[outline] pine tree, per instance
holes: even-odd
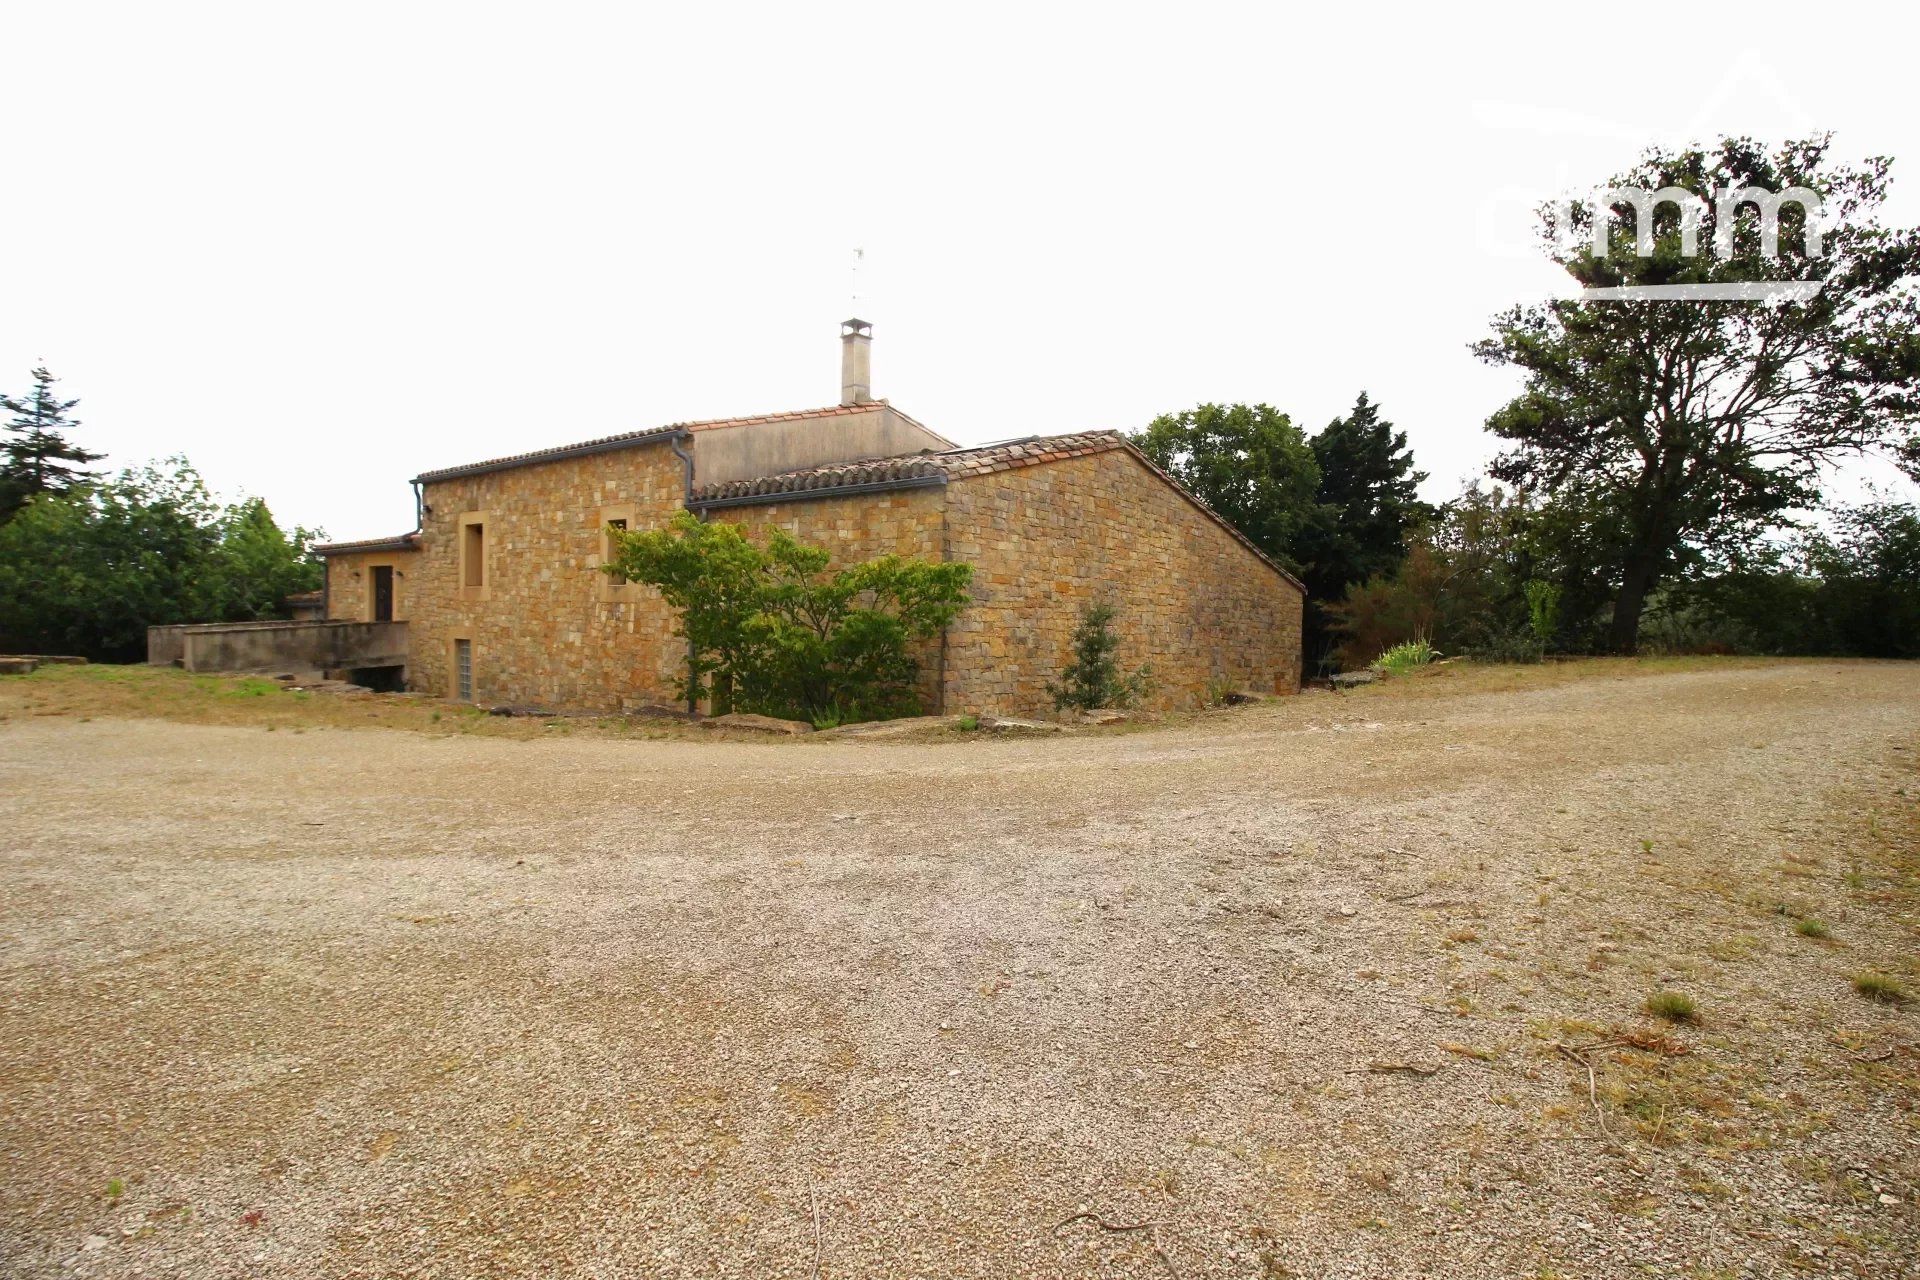
[[[1309,441],[1321,473],[1316,498],[1328,511],[1329,522],[1305,550],[1308,583],[1317,599],[1338,600],[1347,587],[1396,569],[1406,554],[1405,541],[1409,529],[1433,516],[1432,509],[1417,498],[1417,489],[1427,475],[1415,469],[1405,434],[1380,417],[1378,406],[1362,391],[1349,415],[1336,419]]]
[[[44,366],[31,371],[35,386],[30,396],[23,398],[0,396],[0,408],[14,416],[3,426],[9,437],[0,443],[0,524],[8,520],[33,496],[62,493],[90,478],[84,466],[103,457],[71,443],[63,433],[82,424],[66,416],[80,401],[58,401],[51,389],[56,380]]]

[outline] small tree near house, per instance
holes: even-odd
[[[1123,673],[1116,656],[1120,642],[1110,626],[1118,611],[1112,604],[1103,602],[1091,606],[1083,616],[1073,636],[1073,659],[1063,671],[1061,681],[1047,685],[1058,710],[1126,707],[1143,698],[1151,685],[1151,668],[1143,665],[1129,675]]]
[[[937,635],[965,605],[972,567],[961,563],[936,563],[888,555],[829,572],[829,553],[775,529],[761,546],[735,524],[702,521],[683,511],[665,529],[637,532],[611,531],[615,553],[602,571],[656,587],[680,616],[680,631],[688,640],[687,673],[680,690],[690,703],[706,698],[729,700],[740,709],[827,725],[915,713],[919,711],[912,643]]]

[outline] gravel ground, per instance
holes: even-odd
[[[1460,673],[1238,709],[1167,728],[1014,741],[722,743],[475,739],[374,730],[306,733],[52,716],[0,722],[0,1271],[9,1276],[1566,1276],[1920,1274],[1920,1000],[1884,1005],[1855,994],[1851,974],[1879,968],[1920,991],[1920,666],[1826,662],[1613,674],[1512,691]],[[1655,989],[1693,996],[1698,1020],[1669,1026],[1642,1011]]]

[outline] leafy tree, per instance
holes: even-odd
[[[1325,519],[1317,496],[1322,474],[1312,446],[1288,416],[1267,405],[1201,405],[1190,411],[1157,417],[1132,441],[1150,458],[1273,558],[1298,573],[1305,567],[1299,555],[1302,542]]]
[[[0,524],[8,520],[32,497],[45,493],[59,494],[91,478],[83,466],[105,456],[87,451],[68,441],[63,433],[81,424],[67,416],[80,400],[60,401],[51,391],[56,380],[45,367],[33,369],[34,390],[24,398],[0,396],[0,409],[14,416],[3,426],[9,437],[0,445]]]
[[[1347,669],[1367,665],[1392,646],[1425,638],[1442,653],[1472,653],[1509,660],[1536,660],[1545,645],[1536,631],[1550,612],[1559,621],[1561,564],[1554,554],[1550,517],[1522,495],[1474,483],[1457,498],[1439,508],[1433,521],[1418,528],[1410,538],[1406,558],[1389,574],[1381,574],[1351,588],[1328,611],[1342,640],[1338,659]]]
[[[1920,658],[1920,509],[1909,503],[1874,502],[1837,513],[1832,532],[1816,532],[1807,540],[1804,553],[1808,569],[1819,578],[1821,585],[1813,608],[1827,637],[1827,651],[1871,657]]]
[[[325,569],[308,549],[317,538],[316,532],[298,526],[290,531],[281,529],[263,500],[249,497],[223,514],[218,521],[219,542],[201,611],[225,621],[261,620],[284,616],[286,596],[320,589]]]
[[[1911,503],[1880,500],[1833,512],[1828,527],[1811,529],[1793,542],[1778,542],[1743,553],[1714,572],[1680,584],[1662,596],[1656,633],[1671,647],[1694,650],[1906,658],[1920,657],[1920,509]]]
[[[1143,665],[1130,675],[1123,673],[1116,656],[1120,642],[1110,626],[1118,610],[1104,601],[1087,608],[1073,635],[1073,660],[1064,671],[1060,682],[1047,685],[1057,710],[1069,709],[1124,708],[1144,697],[1151,683],[1151,668]]]
[[[603,570],[630,581],[653,585],[680,615],[680,630],[688,642],[687,674],[680,687],[691,709],[703,698],[818,724],[847,722],[904,713],[917,705],[912,643],[937,635],[965,604],[971,566],[886,556],[832,572],[828,552],[772,529],[763,548],[732,523],[703,521],[683,511],[664,529],[629,532],[614,530],[615,554]]]
[[[319,566],[304,556],[308,531],[282,534],[258,500],[223,510],[185,459],[173,458],[161,464],[129,469],[106,482],[33,497],[0,531],[0,647],[17,651],[70,652],[101,659],[132,660],[144,654],[147,625],[247,620],[275,613],[284,594],[318,586]]]
[[[1920,303],[1909,281],[1920,267],[1920,233],[1878,225],[1890,162],[1879,158],[1856,168],[1831,163],[1826,138],[1791,144],[1771,154],[1749,139],[1731,138],[1710,149],[1651,150],[1612,187],[1681,188],[1704,195],[1685,204],[1663,202],[1650,219],[1650,254],[1639,253],[1630,205],[1619,205],[1603,250],[1563,242],[1609,212],[1584,206],[1541,212],[1547,253],[1584,287],[1809,282],[1815,291],[1801,301],[1563,301],[1514,308],[1494,320],[1494,333],[1473,348],[1483,361],[1524,371],[1524,391],[1490,418],[1488,428],[1513,444],[1493,466],[1494,477],[1556,499],[1592,518],[1587,542],[1605,552],[1612,608],[1605,646],[1630,652],[1650,593],[1719,549],[1745,542],[1816,500],[1819,468],[1837,458],[1876,448],[1914,451],[1913,425],[1920,416]],[[1821,253],[1805,244],[1803,210],[1791,204],[1779,211],[1777,256],[1768,256],[1761,221],[1750,206],[1719,227],[1713,191],[1755,187],[1777,192],[1797,186],[1819,193],[1832,221]],[[1686,253],[1687,222],[1697,223],[1696,248],[1726,240],[1728,254]]]
[[[155,624],[214,620],[202,611],[208,565],[218,546],[218,511],[199,476],[179,458],[166,465],[130,469],[101,485],[34,497],[0,531],[0,631],[10,648],[78,653],[89,657],[131,661],[144,651],[145,627]]]
[[[1325,661],[1333,642],[1329,605],[1338,601],[1349,587],[1391,572],[1404,557],[1408,532],[1432,516],[1432,508],[1417,499],[1417,488],[1426,476],[1415,469],[1405,434],[1381,418],[1377,407],[1363,391],[1351,411],[1308,440],[1286,415],[1264,405],[1204,405],[1183,414],[1160,416],[1133,440],[1147,455],[1237,527],[1272,558],[1298,573],[1309,589],[1303,640],[1310,664]]]
[[[734,692],[751,704],[821,725],[890,717],[918,711],[919,701],[914,686],[918,668],[908,645],[938,635],[964,605],[972,567],[956,562],[937,563],[886,555],[829,573],[829,553],[773,528],[766,549],[767,578],[758,613],[747,633],[756,659],[741,670]]]

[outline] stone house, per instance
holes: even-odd
[[[414,480],[420,527],[400,537],[323,546],[328,618],[408,623],[408,685],[455,700],[611,710],[670,703],[685,657],[672,612],[650,587],[618,582],[601,572],[612,530],[658,527],[681,508],[756,530],[774,526],[830,549],[837,565],[889,552],[973,565],[972,602],[921,659],[926,710],[1031,715],[1052,709],[1046,688],[1070,659],[1070,637],[1086,606],[1112,601],[1123,663],[1153,667],[1152,706],[1193,707],[1224,688],[1295,692],[1301,672],[1302,585],[1114,431],[1096,431],[959,447],[868,392],[871,328],[855,320],[842,327],[842,403],[816,410],[678,424],[423,473]]]

